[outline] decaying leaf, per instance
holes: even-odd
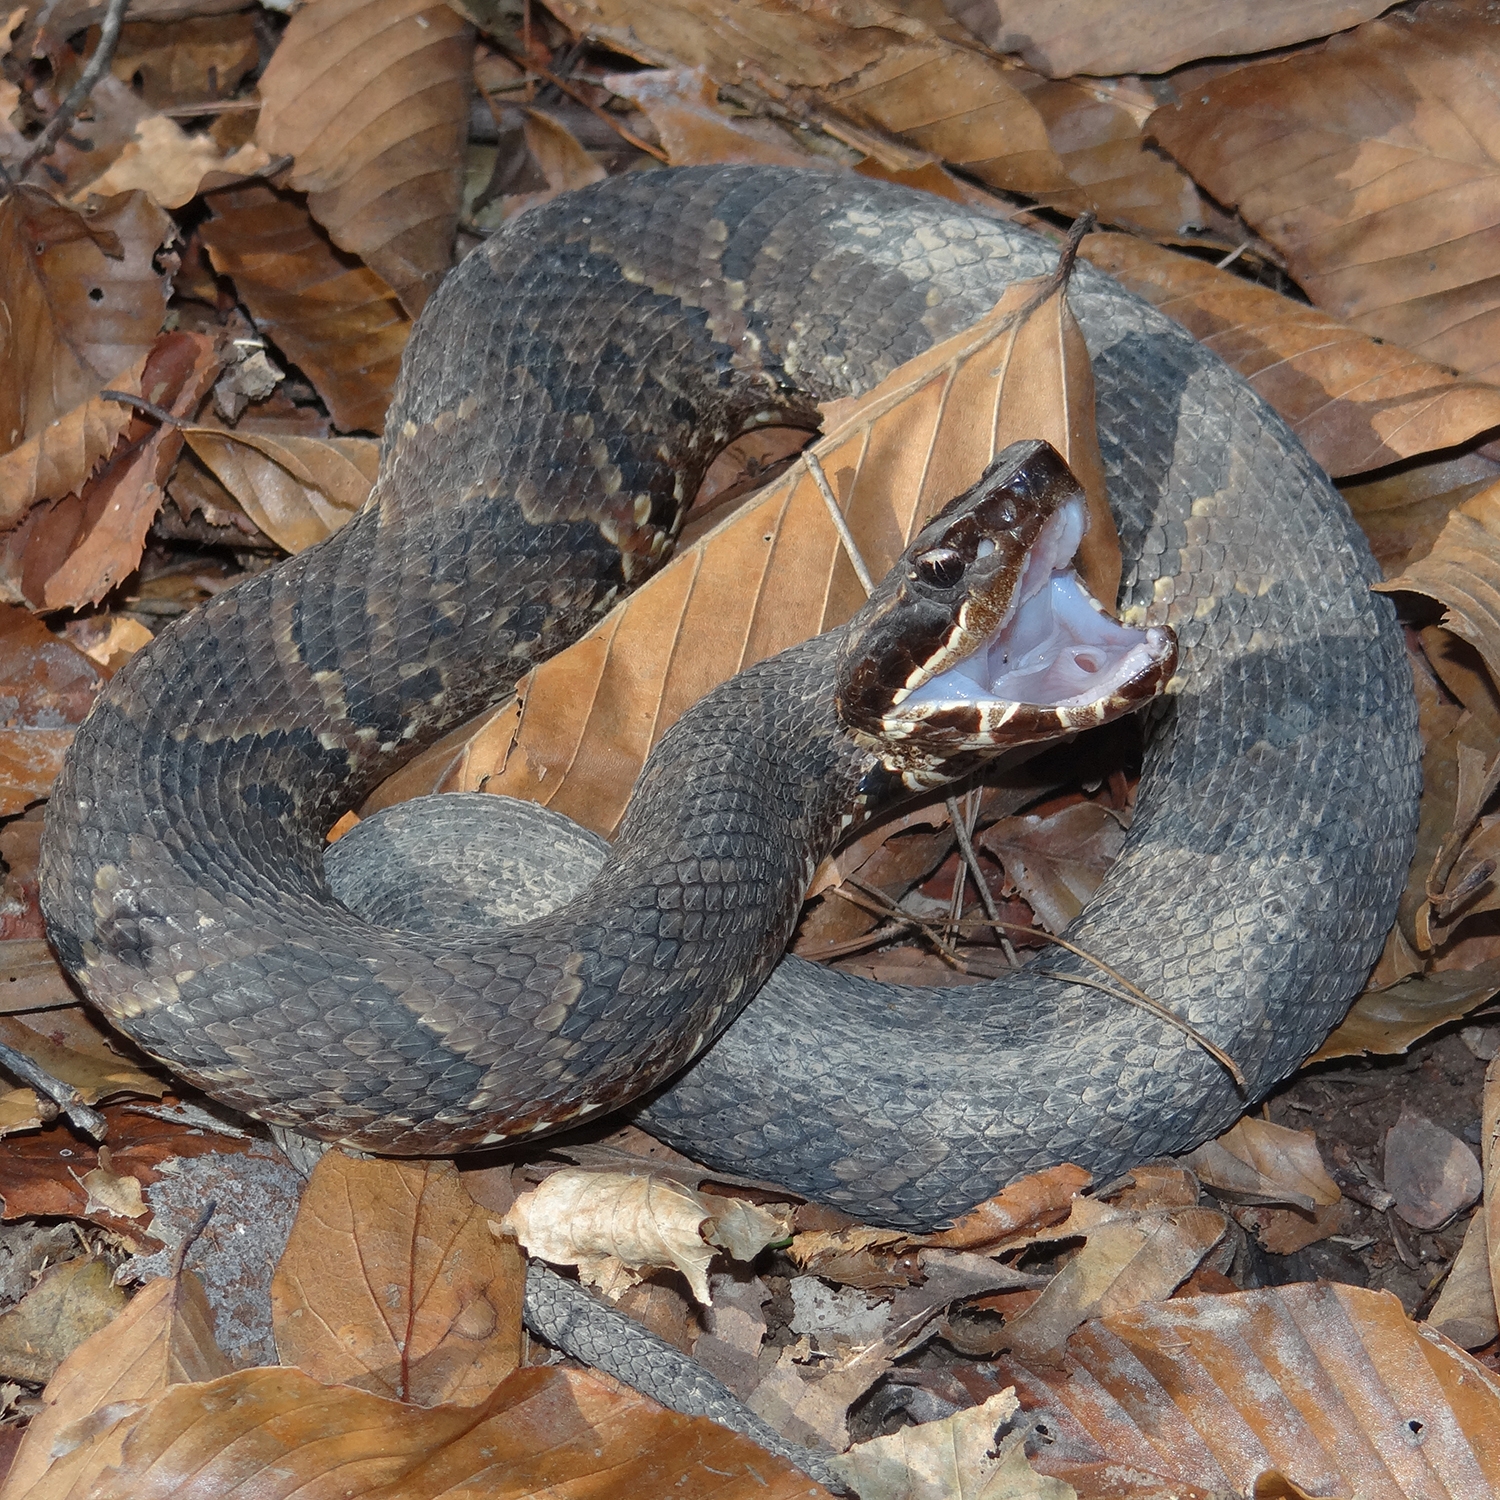
[[[1019,1406],[1013,1390],[1008,1389],[975,1406],[939,1420],[901,1429],[891,1435],[855,1445],[850,1451],[831,1460],[833,1468],[863,1500],[1076,1500],[1076,1491],[1066,1483],[1038,1475],[1026,1460],[1023,1429],[1000,1439],[998,1433],[1015,1415]]]
[[[260,530],[289,552],[298,552],[326,538],[350,519],[364,504],[378,468],[378,444],[374,439],[283,437],[205,427],[185,428],[186,442],[226,488]]]
[[[297,12],[259,83],[262,103],[256,140],[271,156],[292,155],[291,186],[308,194],[308,208],[337,245],[358,256],[393,288],[408,313],[415,317],[448,268],[462,194],[462,165],[472,79],[473,31],[450,7],[427,0],[322,0]]]
[[[1465,1349],[1480,1349],[1500,1336],[1494,1287],[1491,1281],[1485,1213],[1482,1204],[1471,1216],[1460,1250],[1448,1272],[1440,1293],[1426,1321],[1442,1335]]]
[[[707,1267],[719,1247],[741,1260],[749,1260],[768,1244],[786,1237],[790,1230],[785,1216],[740,1200],[707,1197],[655,1174],[605,1173],[566,1168],[547,1177],[538,1187],[519,1196],[498,1229],[515,1236],[530,1254],[553,1263],[577,1266],[583,1280],[613,1294],[637,1281],[642,1270],[673,1266],[683,1274],[700,1304],[710,1303]]]
[[[1030,814],[998,820],[977,836],[974,843],[999,857],[1008,879],[1031,907],[1047,932],[1060,933],[1076,918],[1099,885],[1125,842],[1126,824],[1102,803],[1082,800],[1045,814]]]
[[[89,1337],[108,1326],[127,1305],[124,1291],[114,1285],[109,1265],[98,1258],[68,1260],[49,1268],[17,1305],[0,1315],[0,1376],[44,1384],[51,1379],[65,1358]]]
[[[143,98],[152,108],[166,108],[232,97],[245,77],[260,65],[260,46],[252,16],[243,12],[211,17],[205,13],[171,21],[126,21],[111,61],[112,73],[125,84],[137,80]],[[132,6],[132,15],[145,7]]]
[[[67,641],[55,635],[26,609],[0,603],[0,817],[14,816],[45,795],[59,771],[75,727],[86,716],[105,678],[96,665]]]
[[[1072,1257],[1032,1305],[1005,1325],[1004,1345],[1023,1358],[1040,1357],[1058,1348],[1078,1326],[1090,1318],[1105,1317],[1168,1298],[1223,1236],[1226,1226],[1222,1215],[1210,1209],[1189,1208],[1176,1211],[1114,1217],[1091,1230],[1084,1248]]]
[[[334,247],[299,197],[256,183],[206,194],[213,215],[200,229],[216,271],[229,277],[258,326],[308,376],[341,430],[380,432],[411,322],[390,286],[377,273]]]
[[[344,1500],[351,1495],[414,1500],[426,1495],[536,1497],[576,1494],[670,1495],[679,1500],[805,1500],[827,1494],[792,1466],[709,1419],[682,1417],[587,1371],[534,1368],[518,1370],[478,1406],[414,1407],[345,1386],[321,1386],[299,1369],[251,1369],[204,1384],[175,1386],[144,1410],[132,1410],[104,1435],[116,1463],[88,1492],[93,1500],[216,1500],[228,1494],[296,1495],[298,1500]],[[66,1489],[31,1491],[34,1500],[60,1500]]]
[[[722,86],[752,81],[774,96],[813,110],[829,130],[891,168],[914,167],[935,156],[988,184],[1028,194],[1067,190],[1074,186],[1050,144],[1042,117],[1012,83],[1007,65],[948,39],[905,9],[868,0],[855,9],[823,0],[801,5],[782,0],[559,0],[554,8],[571,27],[656,67],[698,67]],[[893,135],[920,154],[890,149]]]
[[[1309,1211],[1339,1202],[1341,1192],[1322,1163],[1315,1135],[1310,1131],[1296,1131],[1247,1115],[1223,1136],[1178,1159],[1193,1171],[1204,1185],[1235,1202],[1257,1202],[1288,1205]]]
[[[717,87],[702,69],[689,67],[609,75],[604,83],[618,96],[633,100],[655,127],[671,166],[713,163],[746,163],[795,166],[817,166],[819,159],[794,147],[790,137],[768,122],[735,120],[726,116],[717,106]]]
[[[1052,77],[1166,72],[1192,59],[1266,51],[1323,36],[1369,19],[1389,8],[1389,0],[943,0],[949,12],[998,52],[1016,52],[1031,66]]]
[[[1074,1482],[1084,1494],[1298,1494],[1337,1496],[1442,1494],[1479,1500],[1500,1486],[1500,1451],[1492,1441],[1500,1415],[1500,1384],[1489,1370],[1426,1327],[1409,1321],[1394,1295],[1322,1282],[1223,1295],[1179,1298],[1089,1323],[1069,1338],[1059,1367],[1012,1357],[1000,1360],[994,1378],[1014,1385],[1024,1412],[1045,1423],[1050,1441],[1038,1446],[1034,1463],[1042,1472]],[[1112,1475],[1134,1486],[1123,1490],[1102,1488]],[[1256,1487],[1274,1473],[1281,1488]]]
[[[468,755],[463,790],[484,789],[542,802],[603,833],[613,830],[651,746],[694,701],[734,672],[849,618],[864,596],[811,474],[800,464],[661,571],[576,644],[527,675],[517,690],[524,714],[513,705],[486,722],[486,756]],[[1114,601],[1121,563],[1112,522],[1096,521],[1095,504],[1107,514],[1093,418],[1092,383],[1077,326],[1056,292],[1017,326],[1013,314],[1031,305],[1040,283],[1017,282],[985,318],[896,371],[862,399],[828,407],[828,433],[816,449],[867,567],[877,577],[893,564],[906,540],[931,515],[975,480],[1000,447],[1020,436],[1046,436],[1067,458],[1089,492],[1092,525],[1081,558],[1097,597]],[[439,752],[447,762],[459,752],[451,740]]]
[[[75,202],[95,193],[122,193],[139,188],[158,206],[169,209],[185,206],[198,192],[201,184],[210,174],[251,175],[270,165],[272,158],[263,148],[250,142],[231,152],[224,152],[208,133],[189,134],[167,115],[153,115],[137,123],[133,137],[103,173],[74,194]]]
[[[50,1500],[81,1492],[119,1456],[118,1426],[174,1383],[213,1380],[229,1371],[229,1363],[212,1338],[213,1317],[198,1279],[191,1274],[154,1281],[142,1289],[114,1321],[69,1353],[45,1389],[41,1412],[32,1420],[0,1493],[0,1500]]]
[[[97,601],[138,567],[149,528],[165,497],[165,480],[183,444],[178,425],[137,417],[127,430],[126,438],[82,495],[34,509],[15,535],[26,555],[21,580],[26,599],[38,607],[75,609]],[[153,348],[142,377],[143,393],[180,419],[195,410],[214,382],[220,367],[213,339],[201,334],[175,332],[162,335]]]
[[[1184,99],[1153,114],[1147,128],[1218,201],[1233,206],[1285,255],[1291,274],[1314,303],[1364,331],[1393,340],[1426,357],[1479,376],[1495,368],[1500,309],[1492,284],[1500,246],[1500,159],[1495,145],[1500,119],[1500,43],[1484,0],[1430,0],[1288,57],[1239,68],[1191,87]]]
[[[1103,234],[1087,237],[1080,252],[1178,322],[1240,373],[1291,425],[1319,463],[1334,477],[1356,474],[1437,449],[1451,448],[1500,423],[1500,389],[1486,382],[1460,377],[1445,367],[1352,327],[1332,316],[1198,260],[1122,235]]]
[[[355,1160],[335,1150],[322,1156],[308,1183],[297,1219],[272,1284],[272,1311],[277,1348],[282,1360],[319,1379],[430,1407],[445,1402],[469,1407],[483,1401],[520,1360],[520,1314],[525,1272],[514,1246],[489,1233],[487,1213],[471,1200],[452,1163]]]
[[[1405,1105],[1400,1116],[1385,1136],[1383,1179],[1388,1190],[1394,1195],[1396,1212],[1415,1228],[1436,1230],[1478,1200],[1483,1185],[1480,1164],[1466,1143]]]
[[[157,338],[165,311],[168,279],[151,262],[171,229],[167,217],[140,192],[112,198],[87,215],[60,203],[38,188],[22,185],[0,198],[0,300],[7,312],[0,329],[0,452],[9,452],[94,396],[116,376],[136,365]],[[9,496],[0,496],[0,526],[15,521]]]
[[[1075,1197],[1089,1185],[1092,1176],[1085,1169],[1064,1164],[1035,1173],[1011,1185],[962,1216],[950,1228],[924,1236],[922,1242],[927,1246],[980,1251],[992,1251],[1018,1236],[1065,1220]]]

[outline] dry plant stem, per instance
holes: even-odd
[[[1215,263],[1215,268],[1221,270],[1229,268],[1250,246],[1251,242],[1247,240],[1243,242],[1219,261]]]
[[[999,929],[999,912],[991,891],[980,867],[971,839],[971,822],[978,806],[971,806],[967,816],[960,816],[956,798],[950,795],[946,800],[946,805],[964,863],[973,880],[990,923],[994,924],[1009,966],[1014,969],[1020,966],[1018,956],[1008,936]],[[961,909],[955,916],[961,920]],[[973,801],[972,791],[967,799]]]
[[[810,447],[802,452],[802,458],[823,499],[846,554],[867,597],[873,592],[874,581],[861,555],[820,462]]]
[[[36,163],[50,154],[68,129],[100,79],[110,66],[130,0],[110,0],[102,21],[99,43],[79,78],[17,169],[16,177],[22,181]]]
[[[502,48],[506,55],[526,72],[526,87],[532,91],[536,79],[541,79],[581,105],[614,130],[626,143],[665,164],[670,163],[666,152],[642,139],[603,109],[594,103],[577,87],[550,70],[530,62],[529,58],[517,59],[509,51]],[[528,103],[533,95],[528,91]]]
[[[105,390],[100,393],[100,398],[128,406],[145,413],[164,425],[175,426],[187,425],[169,411],[143,398],[130,393],[111,390]]]
[[[934,946],[940,957],[962,973],[969,972],[958,954],[929,923],[897,906],[882,892],[859,881],[851,876],[841,885],[833,887],[834,892],[853,904],[882,916],[895,918],[900,922],[917,929]],[[864,895],[852,893],[844,887],[851,886]]]
[[[263,102],[255,98],[249,100],[223,100],[194,105],[173,106],[160,112],[165,116],[178,119],[213,116],[236,112],[260,111]]]
[[[172,1258],[172,1274],[174,1278],[182,1275],[188,1253],[196,1241],[206,1228],[217,1209],[217,1201],[211,1198],[205,1202],[204,1206],[197,1219],[184,1235]]]
[[[105,1141],[109,1124],[103,1115],[86,1104],[74,1087],[44,1071],[34,1060],[6,1045],[0,1043],[0,1065],[49,1100],[61,1110],[75,1127],[97,1141]]]

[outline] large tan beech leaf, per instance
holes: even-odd
[[[998,52],[1016,52],[1031,66],[1056,79],[1078,74],[1105,75],[1166,72],[1196,58],[1233,56],[1290,46],[1359,24],[1389,10],[1392,0],[944,0],[946,11]]]
[[[656,67],[699,67],[721,85],[752,84],[781,99],[813,109],[836,135],[844,124],[854,131],[853,144],[879,153],[878,137],[896,135],[909,145],[958,166],[988,185],[1030,194],[1066,191],[1074,186],[1050,144],[1043,119],[1010,80],[1013,67],[952,42],[916,18],[878,0],[844,4],[821,0],[559,0],[551,8],[575,29]]]
[[[1500,388],[1481,380],[1463,378],[1409,350],[1370,336],[1327,314],[1203,262],[1125,235],[1101,234],[1086,238],[1080,253],[1175,320],[1234,368],[1289,422],[1317,461],[1334,477],[1343,477],[1458,444],[1500,423]]]
[[[1023,1409],[1046,1429],[1033,1461],[1039,1471],[1069,1481],[1084,1495],[1306,1495],[1415,1500],[1490,1500],[1500,1489],[1500,1383],[1490,1370],[1424,1325],[1412,1323],[1391,1293],[1319,1283],[1169,1300],[1085,1324],[1064,1345],[1061,1365],[1002,1358],[993,1375],[998,1384],[1014,1384]]]
[[[471,1200],[453,1163],[356,1160],[332,1150],[323,1156],[312,1174],[271,1289],[273,1325],[279,1356],[313,1376],[425,1406],[479,1404],[519,1363],[525,1271],[514,1242],[497,1240],[488,1227],[489,1214]]]
[[[313,0],[296,11],[259,84],[262,106],[255,139],[272,157],[287,154],[295,158],[290,185],[309,194],[308,207],[337,245],[359,256],[394,288],[407,311],[415,317],[448,268],[461,201],[474,40],[473,30],[450,7],[427,0]]]
[[[390,286],[378,273],[335,248],[298,196],[279,191],[259,182],[212,192],[204,197],[213,214],[199,229],[215,271],[229,277],[257,324],[306,375],[326,404],[338,429],[380,432],[412,321]]]
[[[864,597],[811,473],[799,463],[752,502],[682,553],[581,640],[528,675],[518,687],[518,705],[489,719],[468,746],[462,779],[440,782],[443,790],[489,790],[545,803],[603,834],[614,830],[650,748],[695,701],[742,668],[848,620]],[[876,578],[889,569],[919,526],[975,481],[996,452],[1021,437],[1045,437],[1066,456],[1089,494],[1091,520],[1082,560],[1095,595],[1113,605],[1120,575],[1120,553],[1107,503],[1095,429],[1092,376],[1083,339],[1063,296],[1055,292],[1019,324],[1016,319],[1046,283],[1017,282],[984,319],[898,369],[865,397],[825,407],[827,431],[816,449],[865,563]],[[455,750],[446,742],[413,775],[401,773],[404,795],[432,789]]]
[[[1216,199],[1233,206],[1286,257],[1291,274],[1315,304],[1365,332],[1394,340],[1429,358],[1479,376],[1500,369],[1500,33],[1486,0],[1428,0],[1311,49],[1232,71],[1190,89],[1186,100],[1155,112],[1146,127]]]

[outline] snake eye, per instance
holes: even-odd
[[[951,587],[963,577],[965,570],[964,558],[952,548],[939,547],[921,554],[915,561],[921,577],[925,582],[938,587]]]

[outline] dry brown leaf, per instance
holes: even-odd
[[[1480,1138],[1482,1171],[1484,1180],[1482,1201],[1478,1213],[1484,1220],[1486,1249],[1492,1293],[1497,1307],[1500,1307],[1500,1055],[1487,1066],[1481,1102]]]
[[[922,1245],[977,1251],[997,1250],[1008,1240],[1049,1223],[1061,1222],[1067,1215],[1073,1199],[1089,1185],[1092,1175],[1078,1166],[1065,1165],[1048,1168],[1024,1178],[967,1212],[949,1228],[922,1237]]]
[[[1433,450],[1454,447],[1500,423],[1500,389],[1482,381],[1466,379],[1403,348],[1376,339],[1331,316],[1203,262],[1127,236],[1104,234],[1087,237],[1080,252],[1183,326],[1236,370],[1289,422],[1317,461],[1334,477],[1352,475]]]
[[[1471,1217],[1461,1246],[1426,1321],[1441,1334],[1467,1350],[1480,1349],[1500,1336],[1494,1288],[1491,1282],[1484,1207],[1480,1206]]]
[[[0,529],[14,524],[38,501],[58,499],[82,489],[132,421],[132,410],[127,405],[95,396],[63,415],[0,458]],[[110,383],[113,390],[137,395],[148,356],[144,351],[135,365],[116,375]]]
[[[322,1387],[298,1369],[246,1370],[203,1385],[173,1387],[144,1411],[131,1411],[103,1439],[118,1455],[117,1466],[87,1491],[92,1500],[215,1500],[236,1493],[318,1500],[419,1500],[426,1496],[553,1497],[561,1494],[671,1496],[676,1500],[811,1500],[828,1493],[785,1462],[711,1420],[680,1416],[587,1371],[534,1368],[517,1371],[479,1406],[412,1407],[344,1386]],[[50,1476],[27,1500],[60,1500],[69,1491],[50,1485]]]
[[[87,1339],[112,1322],[127,1304],[125,1292],[113,1283],[110,1266],[98,1258],[68,1260],[49,1268],[17,1305],[0,1314],[0,1376],[43,1384],[52,1378],[65,1358]]]
[[[1389,10],[1391,0],[943,0],[949,13],[998,52],[1016,52],[1031,66],[1052,77],[1166,72],[1192,59],[1231,56],[1290,46],[1353,26]]]
[[[428,1407],[445,1402],[471,1407],[482,1401],[519,1364],[524,1268],[514,1246],[497,1240],[487,1227],[488,1215],[465,1192],[456,1168],[449,1162],[358,1161],[330,1150],[315,1167],[271,1289],[274,1332],[280,1358],[317,1378]]]
[[[65,976],[44,938],[0,940],[0,1011],[8,1012],[79,1004],[78,998],[68,985]]]
[[[900,8],[865,0],[856,8],[825,0],[621,0],[559,0],[554,8],[570,26],[656,67],[699,67],[720,85],[755,84],[780,99],[809,110],[832,132],[893,168],[920,166],[924,156],[943,159],[988,185],[1031,194],[1064,191],[1073,186],[1049,141],[1042,118],[1011,81],[1011,67],[952,41]],[[921,154],[916,157],[883,144],[894,135]]]
[[[295,13],[258,85],[262,101],[255,139],[271,156],[293,155],[291,186],[308,194],[308,208],[340,247],[360,257],[393,288],[409,315],[416,315],[448,269],[461,201],[475,32],[450,7],[427,0],[319,0]]]
[[[1400,576],[1376,587],[1385,592],[1408,591],[1424,594],[1445,606],[1444,627],[1473,645],[1483,658],[1492,681],[1500,683],[1500,485],[1495,485],[1456,507],[1429,555],[1408,567]]]
[[[1015,1414],[1019,1405],[1012,1389],[1006,1389],[982,1403],[944,1418],[901,1429],[889,1436],[854,1445],[849,1451],[830,1460],[831,1467],[864,1500],[1076,1500],[1076,1491],[1064,1482],[1039,1476],[1027,1461],[1021,1432],[997,1442],[997,1433]]]
[[[1075,919],[1098,887],[1124,844],[1126,829],[1119,818],[1101,803],[1083,800],[1047,814],[1033,814],[1001,819],[975,836],[974,843],[999,857],[1007,876],[1049,932],[1060,933]]]
[[[118,1445],[103,1441],[116,1426],[175,1383],[215,1379],[229,1371],[229,1362],[213,1341],[213,1315],[197,1278],[189,1272],[180,1278],[155,1280],[143,1288],[115,1320],[72,1352],[63,1362],[43,1393],[41,1412],[33,1418],[0,1493],[0,1500],[58,1500],[71,1493],[82,1493],[118,1454]]]
[[[53,634],[26,609],[0,603],[0,818],[20,813],[32,802],[45,797],[62,764],[63,756],[73,737],[73,728],[84,719],[105,679],[97,666],[67,641]]]
[[[1371,550],[1387,579],[1429,552],[1454,507],[1500,481],[1500,464],[1487,455],[1488,445],[1452,456],[1441,454],[1422,460],[1414,460],[1341,483],[1339,487],[1371,545]]]
[[[1313,1132],[1292,1130],[1252,1116],[1245,1116],[1226,1134],[1178,1159],[1193,1171],[1204,1185],[1235,1201],[1287,1204],[1309,1211],[1340,1202],[1340,1191],[1323,1164]]]
[[[85,216],[37,188],[22,185],[0,200],[0,300],[7,312],[0,330],[0,452],[8,452],[71,412],[136,364],[156,339],[165,311],[169,279],[153,266],[153,258],[172,229],[165,215],[140,192],[112,198]],[[11,524],[18,513],[15,495],[0,492],[0,525]]]
[[[136,126],[153,112],[129,86],[108,75],[99,79],[91,91],[87,106],[87,120],[64,134],[46,161],[45,176],[50,188],[61,196],[69,196],[105,171],[131,139]],[[48,113],[60,104],[60,96],[45,85],[32,90],[32,103]],[[71,49],[65,48],[52,54],[67,75],[76,76]]]
[[[1473,1012],[1500,989],[1500,962],[1491,962],[1471,971],[1444,971],[1405,979],[1386,990],[1368,991],[1357,1000],[1343,1023],[1334,1031],[1320,1049],[1307,1060],[1308,1064],[1364,1053],[1383,1055],[1404,1053],[1416,1041],[1439,1026]]]
[[[864,596],[811,475],[800,464],[696,545],[687,549],[576,644],[526,676],[517,692],[524,714],[513,705],[485,722],[486,754],[467,757],[464,790],[483,788],[546,803],[602,833],[613,830],[651,746],[704,693],[742,668],[848,619]],[[1021,282],[981,321],[896,371],[864,398],[827,407],[828,433],[817,449],[861,554],[875,577],[888,570],[915,529],[978,477],[996,451],[1020,435],[1048,437],[1090,489],[1095,595],[1113,602],[1120,561],[1112,524],[1100,540],[1091,507],[1104,491],[1081,336],[1056,295],[1016,329],[1011,316],[1034,296],[1038,283]]]
[[[1071,1258],[1033,1304],[1004,1326],[1004,1344],[1021,1358],[1036,1358],[1057,1349],[1079,1325],[1091,1318],[1108,1317],[1169,1297],[1220,1239],[1227,1228],[1223,1215],[1209,1209],[1190,1208],[1144,1215],[1121,1215],[1098,1225],[1089,1234],[1083,1249]]]
[[[1256,1488],[1262,1477],[1276,1472],[1308,1494],[1326,1496],[1447,1496],[1457,1500],[1482,1500],[1500,1488],[1500,1449],[1492,1439],[1500,1421],[1500,1384],[1489,1370],[1424,1326],[1410,1322],[1394,1295],[1323,1282],[1224,1295],[1180,1298],[1087,1324],[1068,1340],[1060,1368],[1002,1359],[993,1378],[1014,1384],[1024,1412],[1042,1418],[1052,1441],[1038,1447],[1035,1466],[1094,1495],[1295,1494],[1286,1488]]]
[[[1109,91],[1088,80],[1056,81],[1018,69],[1008,76],[1043,118],[1052,145],[1075,189],[1038,195],[1041,203],[1074,215],[1091,207],[1102,222],[1138,231],[1154,238],[1176,239],[1204,225],[1203,204],[1190,178],[1168,157],[1147,145],[1141,127],[1157,102],[1138,80],[1136,92],[1141,107],[1127,108],[1119,80]]]
[[[197,194],[204,179],[212,173],[246,176],[260,171],[271,163],[272,157],[261,147],[250,142],[231,152],[224,152],[208,133],[189,135],[168,115],[155,115],[138,122],[133,136],[103,173],[72,194],[76,203],[95,193],[120,193],[140,188],[160,207],[169,209],[183,207]]]
[[[76,1006],[43,1011],[0,1015],[0,1041],[32,1059],[53,1076],[77,1089],[85,1103],[95,1104],[125,1096],[160,1098],[167,1090],[162,1078],[143,1070],[111,1047],[112,1035],[88,1010]]]
[[[143,99],[150,107],[160,109],[233,97],[243,80],[260,65],[260,47],[253,16],[243,13],[210,18],[205,13],[173,22],[131,20],[123,26],[110,67],[116,78],[127,84],[137,82]],[[144,12],[139,0],[128,12],[133,16]]]
[[[34,509],[14,536],[25,558],[21,581],[26,599],[41,607],[75,609],[97,601],[138,567],[148,530],[165,497],[164,483],[183,445],[179,426],[143,418],[133,422],[122,444],[81,495]],[[142,378],[142,394],[180,419],[194,412],[213,384],[221,365],[212,339],[202,334],[175,332],[162,335],[153,348]]]
[[[1496,368],[1500,309],[1494,274],[1500,262],[1500,41],[1484,0],[1430,0],[1419,7],[1371,22],[1316,48],[1223,74],[1192,88],[1185,100],[1155,113],[1147,128],[1218,201],[1234,207],[1285,255],[1291,274],[1314,303],[1364,331],[1396,341],[1426,357],[1478,376]]]
[[[706,1269],[719,1247],[742,1261],[752,1259],[768,1244],[786,1237],[790,1228],[784,1215],[742,1201],[702,1195],[661,1175],[564,1169],[548,1176],[538,1187],[519,1196],[497,1229],[516,1237],[531,1255],[553,1263],[577,1266],[582,1280],[614,1296],[641,1279],[640,1272],[670,1267],[680,1270],[701,1305],[711,1301]]]
[[[378,443],[375,439],[349,438],[322,439],[292,436],[277,438],[248,431],[194,427],[185,429],[186,442],[229,491],[259,529],[287,551],[296,553],[321,541],[347,522],[364,504],[378,468]]]
[[[730,118],[719,107],[717,86],[702,69],[691,67],[608,75],[601,81],[612,93],[633,101],[652,123],[671,166],[722,163],[804,166],[819,166],[823,160],[795,147],[788,135],[767,122]]]
[[[1469,1147],[1454,1135],[1403,1104],[1399,1119],[1384,1135],[1383,1182],[1396,1198],[1395,1209],[1407,1223],[1424,1230],[1436,1230],[1480,1198],[1483,1182],[1480,1166]]]
[[[380,432],[411,323],[392,289],[378,274],[333,247],[300,198],[258,183],[213,191],[205,197],[213,215],[199,229],[216,271],[232,279],[237,293],[261,329],[310,379],[340,429]]]

